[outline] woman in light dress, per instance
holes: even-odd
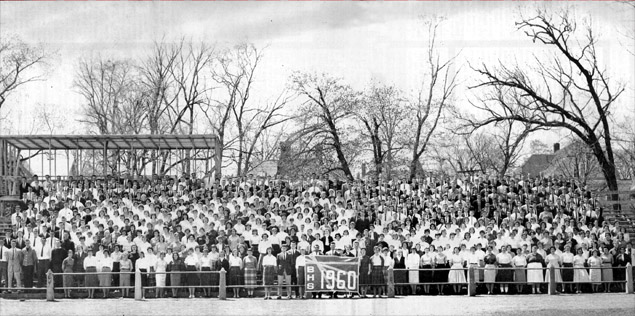
[[[167,269],[168,264],[164,257],[166,256],[165,252],[160,252],[159,258],[155,261],[154,269],[156,273],[156,288],[157,286],[156,297],[158,298],[163,297],[164,289],[166,285],[166,275],[165,273]]]
[[[421,259],[419,255],[414,247],[412,247],[406,257],[406,266],[408,270],[408,282],[410,283],[411,291],[413,295],[417,293],[417,285],[419,282],[419,273],[420,261]],[[429,284],[428,287],[429,289]]]
[[[599,251],[596,249],[592,250],[592,255],[587,261],[589,268],[589,277],[592,284],[592,292],[598,292],[601,284],[602,278],[602,273],[601,269],[602,265],[602,260],[599,256]]]
[[[545,278],[545,282],[550,283],[550,277],[549,266],[553,266],[555,270],[555,282],[558,284],[562,284],[563,281],[561,273],[560,267],[562,263],[562,258],[556,254],[556,247],[550,247],[550,252],[548,256],[547,254],[546,261],[548,269]],[[556,287],[557,289],[557,284]]]
[[[466,283],[466,278],[465,276],[463,263],[464,261],[462,257],[459,253],[459,248],[455,247],[453,250],[453,254],[448,258],[451,264],[451,269],[448,275],[448,283],[454,284],[453,289],[454,287],[454,293],[457,294],[460,292],[462,285]]]
[[[590,280],[589,275],[584,265],[585,265],[586,260],[584,257],[582,248],[578,248],[577,253],[574,257],[573,261],[573,265],[574,271],[573,280],[576,284],[576,293],[582,293],[581,288],[583,283],[588,283]]]

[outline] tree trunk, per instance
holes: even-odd
[[[409,169],[409,180],[411,180],[415,178],[416,176],[417,168],[418,156],[415,154],[413,154],[413,157],[411,161]]]

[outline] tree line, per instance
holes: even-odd
[[[278,162],[278,173],[285,177],[325,173],[353,181],[357,176],[353,171],[364,163],[374,177],[390,178],[397,175],[411,179],[422,174],[427,162],[434,161],[442,171],[456,173],[492,173],[505,176],[519,166],[528,136],[543,130],[569,131],[575,149],[594,160],[611,190],[616,190],[619,173],[633,175],[633,157],[628,153],[635,136],[614,131],[616,118],[612,116],[626,85],[612,79],[596,53],[598,38],[589,24],[580,25],[567,10],[555,12],[540,10],[530,16],[521,16],[516,24],[517,30],[529,40],[541,45],[549,52],[527,64],[470,64],[468,69],[461,69],[455,56],[442,56],[439,49],[439,30],[443,23],[438,17],[424,22],[426,33],[425,69],[420,70],[423,78],[416,92],[408,94],[397,87],[376,81],[368,83],[364,89],[354,89],[345,79],[324,73],[295,72],[288,78],[286,87],[268,99],[253,95],[267,50],[248,43],[224,49],[205,42],[181,40],[176,42],[157,41],[146,55],[138,59],[101,57],[79,60],[74,79],[74,90],[82,96],[82,122],[90,134],[186,134],[209,133],[217,136],[221,154],[217,156],[211,151],[125,150],[104,158],[97,153],[95,159],[112,161],[107,172],[117,172],[116,162],[123,163],[127,172],[139,174],[145,171],[161,174],[174,170],[190,173],[204,164],[206,170],[218,170],[217,177],[229,166],[236,170],[235,175],[246,176],[267,162]],[[28,69],[47,61],[47,53],[13,39],[2,41],[2,66],[0,81],[0,109],[13,90],[43,77]],[[457,87],[464,83],[476,97],[469,98],[469,104],[457,104]],[[625,172],[619,165],[627,164]],[[460,75],[468,79],[459,82]]]

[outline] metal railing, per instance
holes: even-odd
[[[490,268],[470,266],[458,269],[448,268],[396,269],[389,268],[385,273],[385,284],[364,284],[359,286],[386,286],[386,292],[389,297],[394,297],[395,286],[446,285],[467,285],[467,296],[475,296],[478,284],[519,284],[526,285],[539,283],[548,285],[547,294],[552,295],[556,294],[558,284],[618,284],[625,283],[625,293],[634,294],[633,266],[629,263],[624,267],[557,267],[551,266],[538,268],[516,267],[500,267]],[[218,289],[218,298],[224,301],[227,297],[227,289],[244,288],[252,289],[265,287],[272,288],[297,288],[301,285],[287,284],[265,285],[261,284],[249,285],[227,285],[227,271],[222,269],[218,271],[153,271],[143,272],[138,270],[134,272],[89,272],[55,273],[49,270],[46,275],[46,301],[54,301],[55,290],[78,290],[97,289],[134,290],[134,299],[139,300],[144,299],[144,293],[146,289],[176,289],[193,288]],[[54,277],[73,276],[102,275],[104,274],[114,275],[129,274],[134,274],[134,286],[77,286],[55,287]],[[148,276],[161,274],[167,277],[172,274],[178,274],[182,275],[193,274],[201,275],[206,274],[218,274],[218,284],[200,285],[184,284],[173,286],[142,285],[142,274]],[[414,283],[394,282],[395,272],[407,273],[413,271],[431,271],[434,277],[435,272],[449,273],[457,270],[465,274],[465,282],[422,282]],[[624,269],[624,280],[605,280],[593,281],[590,277],[581,281],[572,281],[556,280],[556,271],[577,270],[583,269],[587,271],[610,269]],[[483,274],[487,270],[493,270],[497,272],[501,270],[518,270],[523,269],[526,276],[530,270],[541,270],[542,282],[515,281],[505,281],[495,280],[491,282],[476,280],[476,270]],[[42,288],[17,288],[0,288],[14,290],[42,290]],[[305,295],[310,294],[305,291]]]

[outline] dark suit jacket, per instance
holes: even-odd
[[[293,264],[294,258],[293,259],[293,254],[286,252],[288,253],[280,253],[277,255],[278,275],[282,275],[286,273],[288,275],[292,275],[295,269],[295,265]]]

